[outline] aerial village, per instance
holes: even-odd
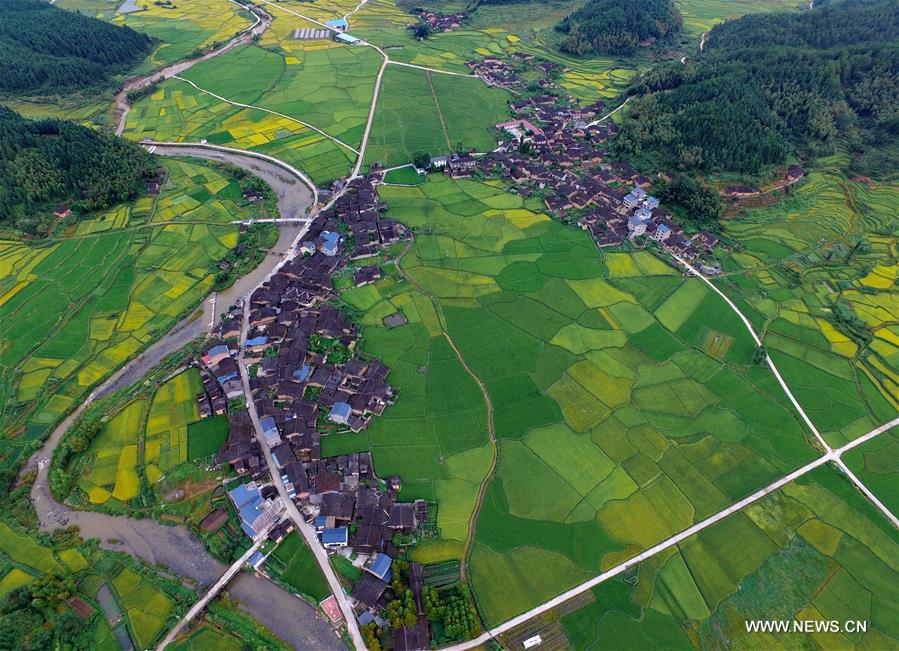
[[[361,431],[395,399],[394,389],[385,381],[389,370],[381,361],[356,353],[360,330],[328,302],[338,296],[331,279],[351,258],[365,258],[377,254],[383,247],[408,239],[412,235],[398,223],[381,215],[387,207],[380,203],[370,177],[354,179],[330,208],[313,219],[295,255],[250,296],[248,304],[233,306],[216,327],[215,338],[198,362],[205,390],[197,397],[201,416],[229,413],[229,436],[215,457],[216,464],[228,464],[247,481],[228,492],[245,534],[251,538],[264,534],[278,542],[292,529],[292,521],[283,517],[285,507],[271,478],[261,445],[267,447],[289,495],[328,551],[350,558],[363,572],[351,592],[361,624],[376,620],[388,605],[384,594],[390,586],[398,553],[394,541],[399,534],[408,545],[429,518],[427,501],[399,502],[395,497],[402,484],[400,477],[376,478],[369,452],[321,458],[319,441],[324,432]],[[421,568],[411,563],[403,573],[419,607],[416,623],[396,631],[397,649],[427,648],[431,639],[422,599]],[[244,390],[237,361],[239,355],[250,370],[249,382],[264,441],[260,441],[248,410],[243,407]],[[377,265],[361,266],[354,276],[356,284],[367,284],[380,276]],[[333,596],[321,603],[323,611],[337,624],[341,616]],[[258,551],[248,563],[260,569],[265,557]],[[241,329],[244,318],[250,327],[242,343]],[[356,244],[347,252],[350,239]]]
[[[229,436],[214,458],[217,464],[228,464],[245,482],[228,492],[245,534],[252,539],[262,535],[279,542],[294,526],[270,474],[262,446],[267,448],[288,494],[329,554],[342,555],[363,571],[350,592],[360,623],[384,625],[391,589],[404,584],[414,597],[416,615],[393,633],[397,651],[430,648],[431,633],[424,609],[422,568],[413,563],[398,564],[403,548],[434,531],[433,516],[426,501],[398,502],[401,477],[377,477],[368,451],[322,458],[321,437],[362,431],[398,397],[387,381],[389,370],[381,361],[358,353],[359,327],[331,303],[340,296],[332,280],[346,265],[379,255],[386,246],[412,239],[412,232],[383,214],[389,209],[376,193],[385,173],[374,163],[369,174],[320,190],[320,201],[337,198],[313,219],[292,257],[242,304],[231,306],[215,329],[214,338],[198,362],[205,390],[197,397],[201,417],[229,413]],[[702,271],[713,275],[721,269],[709,258],[719,239],[705,230],[690,236],[647,190],[652,182],[623,161],[608,161],[603,144],[618,131],[614,122],[599,121],[606,108],[601,100],[585,107],[546,92],[510,102],[513,119],[496,125],[499,145],[492,152],[433,157],[430,168],[454,178],[481,177],[503,179],[520,196],[541,196],[550,215],[589,231],[598,247],[643,246],[650,241],[687,260],[700,260]],[[472,73],[491,85],[511,88],[523,86],[514,66],[497,58],[469,63]],[[264,443],[244,403],[245,393],[237,360],[240,355],[250,372],[249,384]],[[354,286],[375,282],[382,275],[377,263],[353,268]],[[342,617],[333,595],[320,604],[336,626]],[[445,17],[423,15],[419,17],[439,30]],[[263,572],[264,555],[257,551],[248,564]],[[548,77],[556,64],[545,63],[542,87],[553,86]],[[403,324],[401,314],[385,319],[387,328]],[[517,63],[527,63],[531,55],[516,53]],[[335,26],[341,36],[349,26],[344,22]]]

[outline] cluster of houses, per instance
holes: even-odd
[[[362,430],[396,398],[387,380],[389,370],[381,361],[356,353],[360,329],[328,302],[337,297],[331,278],[352,258],[375,255],[383,247],[411,236],[401,225],[380,215],[387,207],[380,202],[371,176],[354,179],[338,198],[312,221],[295,257],[288,260],[242,304],[231,308],[215,328],[214,339],[198,361],[205,388],[197,398],[202,414],[230,413],[228,438],[216,455],[217,464],[230,464],[246,481],[228,492],[244,532],[252,538],[267,532],[272,539],[282,538],[291,525],[279,521],[285,508],[271,482],[262,447],[267,446],[289,496],[321,536],[322,544],[336,553],[353,553],[364,573],[352,590],[359,611],[367,621],[383,610],[399,534],[405,543],[429,518],[427,501],[397,502],[400,478],[377,478],[368,451],[322,458],[321,436]],[[252,398],[259,418],[260,437],[246,408],[228,410],[228,403],[245,395],[237,357],[242,354],[247,367]],[[358,284],[370,282],[379,274],[377,265],[363,266],[354,274]],[[418,638],[413,630],[407,636],[410,642]],[[262,563],[261,555],[250,563]]]
[[[467,16],[467,14],[463,12],[445,15],[423,10],[418,13],[419,22],[427,25],[431,32],[451,32],[460,27]],[[415,27],[414,23],[408,27]]]
[[[685,259],[694,260],[712,251],[719,239],[714,235],[705,231],[687,238],[682,227],[673,220],[671,213],[660,208],[658,199],[646,192],[652,180],[636,171],[627,161],[608,161],[603,144],[619,130],[613,122],[599,121],[606,109],[602,101],[582,107],[554,95],[544,94],[517,100],[511,104],[514,119],[495,125],[505,134],[497,149],[479,158],[466,154],[432,160],[432,164],[454,178],[471,176],[478,172],[488,177],[499,177],[510,183],[513,191],[525,196],[542,195],[549,212],[562,220],[574,222],[590,232],[599,247],[620,246],[626,240],[648,237]]]
[[[502,88],[511,88],[522,85],[522,81],[515,67],[500,58],[494,57],[487,57],[483,59],[467,61],[466,65],[474,76],[480,77],[486,83],[491,86]]]
[[[322,217],[332,222],[346,225],[352,238],[352,249],[349,255],[351,259],[356,260],[374,256],[384,247],[397,242],[410,239],[411,235],[403,225],[382,215],[387,209],[387,205],[380,201],[373,182],[378,176],[363,176],[350,181],[345,191],[328,210],[322,212]],[[364,273],[372,274],[377,271],[377,267]],[[369,283],[377,278],[369,277]]]
[[[525,88],[526,83],[519,74],[519,68],[501,58],[489,56],[483,59],[466,61],[466,65],[473,76],[481,77],[487,85],[513,90]],[[551,80],[551,74],[560,68],[559,64],[548,61],[535,61],[535,56],[522,52],[515,52],[510,55],[512,60],[519,64],[527,64],[527,68],[531,70],[538,70],[543,73],[543,77],[534,82],[544,89],[558,88],[557,84]]]

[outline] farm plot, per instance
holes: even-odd
[[[193,308],[213,285],[217,262],[237,245],[237,227],[230,222],[238,216],[255,214],[243,205],[238,184],[211,167],[177,160],[164,160],[169,177],[159,197],[146,197],[83,222],[67,238],[30,245],[14,241],[0,242],[0,264],[11,272],[0,279],[0,370],[3,384],[21,407],[3,411],[3,430],[17,434],[0,442],[5,463],[14,461],[21,447],[44,436],[45,432],[99,381],[171,327],[181,315]]]
[[[82,476],[78,481],[78,487],[87,494],[89,502],[94,505],[102,505],[112,500],[119,505],[137,496],[140,491],[140,481],[138,473],[138,450],[140,437],[144,424],[146,401],[137,400],[128,404],[105,423],[87,451],[87,460]]]
[[[722,646],[744,648],[775,646],[858,648],[896,646],[899,634],[893,614],[899,591],[899,549],[892,526],[834,469],[826,465],[640,565],[637,569],[594,588],[595,602],[561,619],[574,648],[712,648]],[[748,633],[744,622],[757,620],[866,621],[867,631],[796,633]]]
[[[899,453],[899,427],[847,452],[843,457],[845,463],[878,498],[894,513],[899,512]]]
[[[378,475],[401,474],[404,494],[436,500],[439,539],[420,545],[414,554],[430,563],[459,557],[478,487],[491,465],[482,398],[442,335],[446,332],[472,372],[484,383],[493,407],[493,422],[498,440],[498,463],[477,522],[470,568],[472,584],[488,624],[504,620],[695,522],[813,457],[806,436],[773,379],[751,364],[753,348],[747,332],[727,317],[728,309],[680,278],[673,269],[649,253],[599,253],[586,234],[563,227],[540,213],[539,203],[510,195],[491,185],[433,175],[420,187],[383,186],[379,190],[393,217],[422,233],[400,263],[401,274],[344,294],[345,302],[363,312],[367,349],[386,361],[402,398],[363,434],[325,438],[322,454],[371,448]],[[433,376],[451,379],[457,395],[431,403]],[[718,345],[710,350],[693,322],[706,316],[720,335]],[[390,329],[378,327],[384,318],[401,311],[409,323]],[[451,366],[432,374],[435,360],[448,360]],[[653,313],[661,309],[670,331]],[[429,423],[422,417],[437,414],[445,414]]]
[[[197,368],[191,368],[169,380],[158,389],[151,404],[146,424],[144,442],[144,464],[147,477],[151,483],[155,483],[174,467],[188,460],[188,425],[200,420],[196,395],[204,389]]]
[[[744,244],[745,250],[725,263],[732,273],[720,281],[725,292],[739,299],[764,337],[766,347],[802,405],[832,446],[842,444],[890,419],[899,409],[899,339],[894,324],[899,314],[899,292],[895,283],[899,242],[888,224],[899,208],[899,187],[888,185],[873,188],[846,180],[837,173],[813,173],[789,198],[767,208],[751,210],[741,220],[727,222],[728,235]]]
[[[507,92],[488,87],[479,79],[437,74],[415,69],[391,66],[385,73],[374,123],[366,155],[367,161],[380,161],[390,166],[408,163],[416,151],[426,151],[434,155],[449,153],[464,147],[484,152],[495,146],[494,125],[508,117],[509,113],[505,103],[508,97]]]
[[[747,14],[792,9],[806,8],[807,3],[797,0],[764,0],[760,1],[730,0],[685,0],[678,5],[683,17],[685,31],[698,37],[701,33],[710,29],[716,24],[725,20],[736,18]]]
[[[317,183],[325,184],[347,172],[355,157],[366,119],[378,63],[377,56],[365,49],[335,48],[304,53],[302,57],[284,56],[256,46],[246,46],[234,50],[212,61],[200,63],[184,73],[184,77],[203,89],[231,101],[259,107],[255,109],[245,109],[221,100],[178,79],[164,81],[154,94],[136,103],[129,114],[123,136],[135,139],[147,137],[159,140],[196,141],[203,139],[215,144],[265,153],[300,167]],[[305,125],[320,129],[326,136]]]
[[[111,582],[116,594],[128,617],[130,630],[139,648],[150,648],[155,640],[164,632],[167,620],[173,609],[174,603],[170,597],[155,587],[151,580],[126,567]]]
[[[162,42],[148,59],[134,71],[139,75],[186,57],[196,50],[227,41],[236,33],[252,25],[256,20],[237,4],[215,0],[194,0],[184,3],[172,3],[166,4],[140,0],[141,11],[116,15],[113,21],[146,33]]]
[[[331,594],[327,582],[311,551],[297,532],[291,532],[268,557],[265,566],[267,571],[276,579],[289,586],[297,593],[306,596],[317,604]]]

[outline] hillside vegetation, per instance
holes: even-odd
[[[77,209],[98,210],[132,198],[142,189],[144,180],[153,171],[152,157],[135,144],[70,122],[52,119],[31,121],[6,108],[0,107],[0,226],[17,228],[35,233],[52,218],[53,209],[60,203],[72,202]]]
[[[705,54],[698,63],[674,63],[654,70],[631,86],[632,100],[617,144],[622,153],[664,167],[716,173],[725,172],[756,174],[791,157],[813,157],[831,153],[842,143],[857,153],[853,171],[877,177],[896,173],[896,136],[899,131],[899,4],[888,0],[869,2],[852,0],[797,14],[750,15],[715,27],[709,35]]]
[[[666,38],[681,28],[682,20],[680,13],[672,0],[588,0],[585,6],[575,11],[557,24],[556,30],[566,35],[560,46],[562,50],[579,55],[600,53],[613,54],[632,54],[643,40]]]
[[[0,28],[0,93],[57,91],[92,86],[137,63],[149,53],[153,45],[152,38],[123,26],[115,26],[97,19],[61,9],[40,0],[3,0]]]

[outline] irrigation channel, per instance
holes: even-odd
[[[55,428],[42,447],[29,460],[26,467],[38,469],[31,496],[43,531],[74,525],[79,526],[82,537],[98,539],[103,549],[126,552],[136,559],[164,566],[174,574],[191,579],[201,586],[200,591],[215,583],[226,570],[226,566],[212,558],[206,551],[201,541],[183,526],[167,526],[153,520],[75,510],[55,501],[48,490],[48,474],[53,452],[67,430],[94,399],[137,383],[159,362],[191,341],[208,333],[217,305],[224,310],[273,271],[283,256],[276,253],[288,248],[302,230],[304,224],[279,224],[279,237],[275,246],[260,265],[229,288],[205,299],[199,308],[179,323],[166,335],[110,377],[77,409]],[[227,591],[238,603],[240,608],[255,618],[288,644],[299,649],[322,650],[339,648],[343,645],[329,624],[317,614],[313,607],[268,580],[244,571],[229,584]],[[156,154],[175,156],[192,156],[236,165],[266,181],[277,195],[279,211],[286,215],[303,215],[314,203],[314,193],[304,182],[277,165],[237,151],[223,152],[192,145],[160,146],[155,149]]]

